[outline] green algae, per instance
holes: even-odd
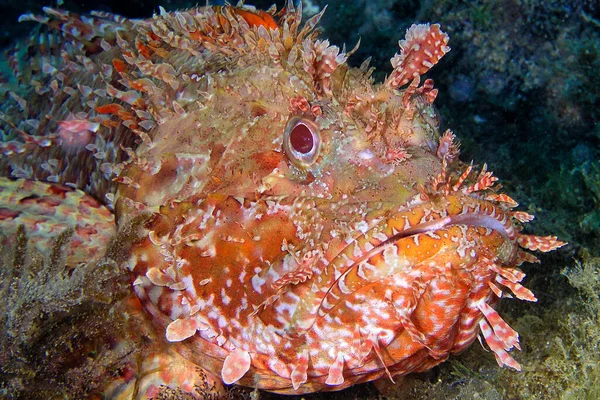
[[[0,304],[0,322],[4,328],[0,333],[0,398],[83,398],[100,389],[125,364],[127,355],[137,350],[132,342],[119,345],[118,340],[130,327],[116,307],[122,299],[130,293],[129,280],[118,265],[116,256],[123,254],[115,249],[125,247],[132,237],[130,232],[118,235],[107,252],[114,257],[103,257],[71,269],[65,266],[66,253],[73,235],[73,229],[67,229],[55,237],[54,244],[47,254],[40,254],[29,241],[24,228],[20,225],[13,239],[0,248],[0,296],[3,300]]]

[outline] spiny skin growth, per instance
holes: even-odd
[[[437,94],[432,81],[420,79],[448,50],[448,36],[436,25],[412,25],[391,61],[394,70],[385,82],[374,85],[367,62],[356,70],[345,63],[349,54],[316,37],[315,28],[321,14],[301,24],[301,10],[289,3],[283,11],[259,11],[249,7],[205,7],[157,15],[148,20],[129,20],[104,13],[83,17],[48,8],[43,16],[25,15],[22,20],[39,22],[53,28],[40,38],[52,38],[47,47],[31,43],[27,53],[36,55],[24,65],[17,50],[12,60],[17,86],[8,89],[2,122],[6,141],[1,147],[0,169],[6,177],[50,182],[39,190],[60,194],[72,186],[103,203],[93,207],[115,211],[117,229],[135,218],[147,218],[121,266],[132,275],[132,288],[152,320],[154,349],[126,375],[106,389],[112,395],[154,396],[166,387],[199,395],[198,385],[206,380],[199,366],[228,384],[234,383],[282,393],[302,393],[342,389],[357,382],[427,370],[469,346],[481,334],[500,365],[521,368],[507,351],[519,345],[518,336],[492,308],[507,291],[529,302],[537,299],[519,283],[525,275],[516,266],[537,258],[521,249],[549,251],[563,245],[555,238],[520,234],[521,225],[534,217],[512,209],[517,203],[494,186],[496,179],[484,166],[478,175],[458,161],[458,145],[451,131],[439,135],[439,122],[432,104]],[[24,221],[28,207],[61,207],[56,197],[19,198],[12,189],[3,210],[2,230],[9,232]],[[103,254],[103,240],[81,243],[89,254]]]

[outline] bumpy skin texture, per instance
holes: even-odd
[[[58,46],[23,68],[14,58],[16,81],[34,78],[29,85],[9,92],[11,102],[3,105],[8,142],[3,144],[0,169],[7,176],[56,182],[81,189],[114,208],[119,226],[143,214],[148,218],[126,264],[133,277],[133,289],[151,318],[158,349],[139,370],[155,371],[138,382],[135,391],[120,381],[111,386],[111,393],[153,395],[162,384],[198,395],[197,385],[206,378],[196,371],[199,365],[225,381],[287,394],[338,390],[358,382],[428,369],[463,350],[481,333],[501,365],[520,366],[506,351],[518,346],[518,336],[492,308],[506,290],[525,300],[535,301],[533,294],[519,284],[524,275],[515,266],[536,259],[519,248],[549,251],[563,244],[552,237],[521,235],[519,225],[533,217],[510,210],[516,203],[493,189],[495,178],[484,168],[478,176],[457,162],[458,146],[451,131],[440,137],[433,102],[437,92],[430,81],[419,78],[448,51],[448,38],[436,24],[411,26],[392,62],[394,71],[383,84],[372,84],[367,64],[359,69],[348,68],[339,49],[315,38],[314,28],[319,16],[301,25],[301,11],[290,5],[279,14],[229,7],[209,7],[162,14],[146,21],[131,21],[101,13],[87,19],[48,8],[46,17],[23,16],[59,29]]]

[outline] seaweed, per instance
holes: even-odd
[[[570,314],[566,322],[569,328],[571,343],[562,348],[565,361],[575,361],[575,368],[570,369],[573,378],[579,383],[571,387],[562,395],[564,399],[579,399],[584,398],[595,399],[600,398],[600,354],[597,350],[600,346],[600,257],[587,257],[582,262],[576,261],[575,266],[564,269],[562,273],[566,276],[572,286],[578,289],[582,299],[579,312]]]
[[[5,328],[0,334],[0,398],[79,398],[96,390],[123,365],[125,356],[133,351],[132,345],[116,346],[116,341],[128,326],[115,311],[121,299],[129,293],[127,278],[113,258],[103,257],[71,269],[65,266],[65,255],[73,234],[70,228],[55,236],[53,247],[45,254],[41,254],[31,246],[24,228],[20,226],[8,245],[0,249],[0,295],[3,301],[0,305],[0,321]]]
[[[580,223],[579,224],[584,233],[591,233],[593,232],[600,236],[600,163],[596,162],[584,165],[580,169],[586,188],[586,194],[592,198],[591,202],[593,206],[590,211],[586,212],[580,219]]]
[[[559,170],[551,175],[549,180],[544,186],[545,192],[542,193],[542,198],[545,203],[554,202],[556,211],[553,212],[553,219],[545,218],[539,218],[540,222],[538,226],[544,224],[543,229],[554,232],[574,245],[592,248],[596,246],[597,240],[600,235],[600,163],[596,161],[587,161],[574,166],[561,165]],[[585,148],[580,150],[585,153]],[[593,157],[597,157],[594,151]]]

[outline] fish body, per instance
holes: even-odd
[[[198,394],[199,366],[228,384],[239,384],[287,394],[341,389],[360,382],[427,370],[465,349],[481,334],[501,365],[521,368],[507,351],[519,345],[518,336],[492,308],[507,291],[524,300],[535,301],[535,296],[519,283],[525,276],[516,266],[536,258],[523,249],[550,251],[562,245],[556,238],[525,235],[519,231],[533,217],[511,209],[517,204],[495,187],[496,178],[484,168],[478,174],[458,161],[458,144],[450,130],[441,135],[433,102],[438,91],[423,76],[448,50],[448,36],[436,25],[412,25],[392,61],[393,71],[384,83],[374,84],[367,64],[355,69],[346,65],[347,54],[314,33],[320,14],[301,24],[301,9],[289,5],[282,12],[260,12],[250,7],[205,7],[157,15],[147,20],[129,20],[103,13],[85,17],[47,8],[44,16],[22,16],[54,28],[46,36],[53,46],[39,47],[39,55],[27,66],[13,62],[18,87],[5,91],[12,100],[3,105],[5,132],[0,168],[4,176],[20,180],[3,183],[3,231],[8,232],[29,218],[29,229],[36,232],[40,205],[52,215],[102,214],[104,224],[79,219],[105,235],[76,245],[84,256],[70,260],[75,266],[91,254],[102,255],[113,232],[142,219],[137,238],[128,248],[123,267],[131,275],[132,289],[148,317],[156,347],[138,373],[135,392],[129,381],[112,384],[109,393],[150,396],[167,386]],[[89,206],[83,208],[55,200],[67,192]],[[65,225],[78,224],[77,219],[62,218]]]

